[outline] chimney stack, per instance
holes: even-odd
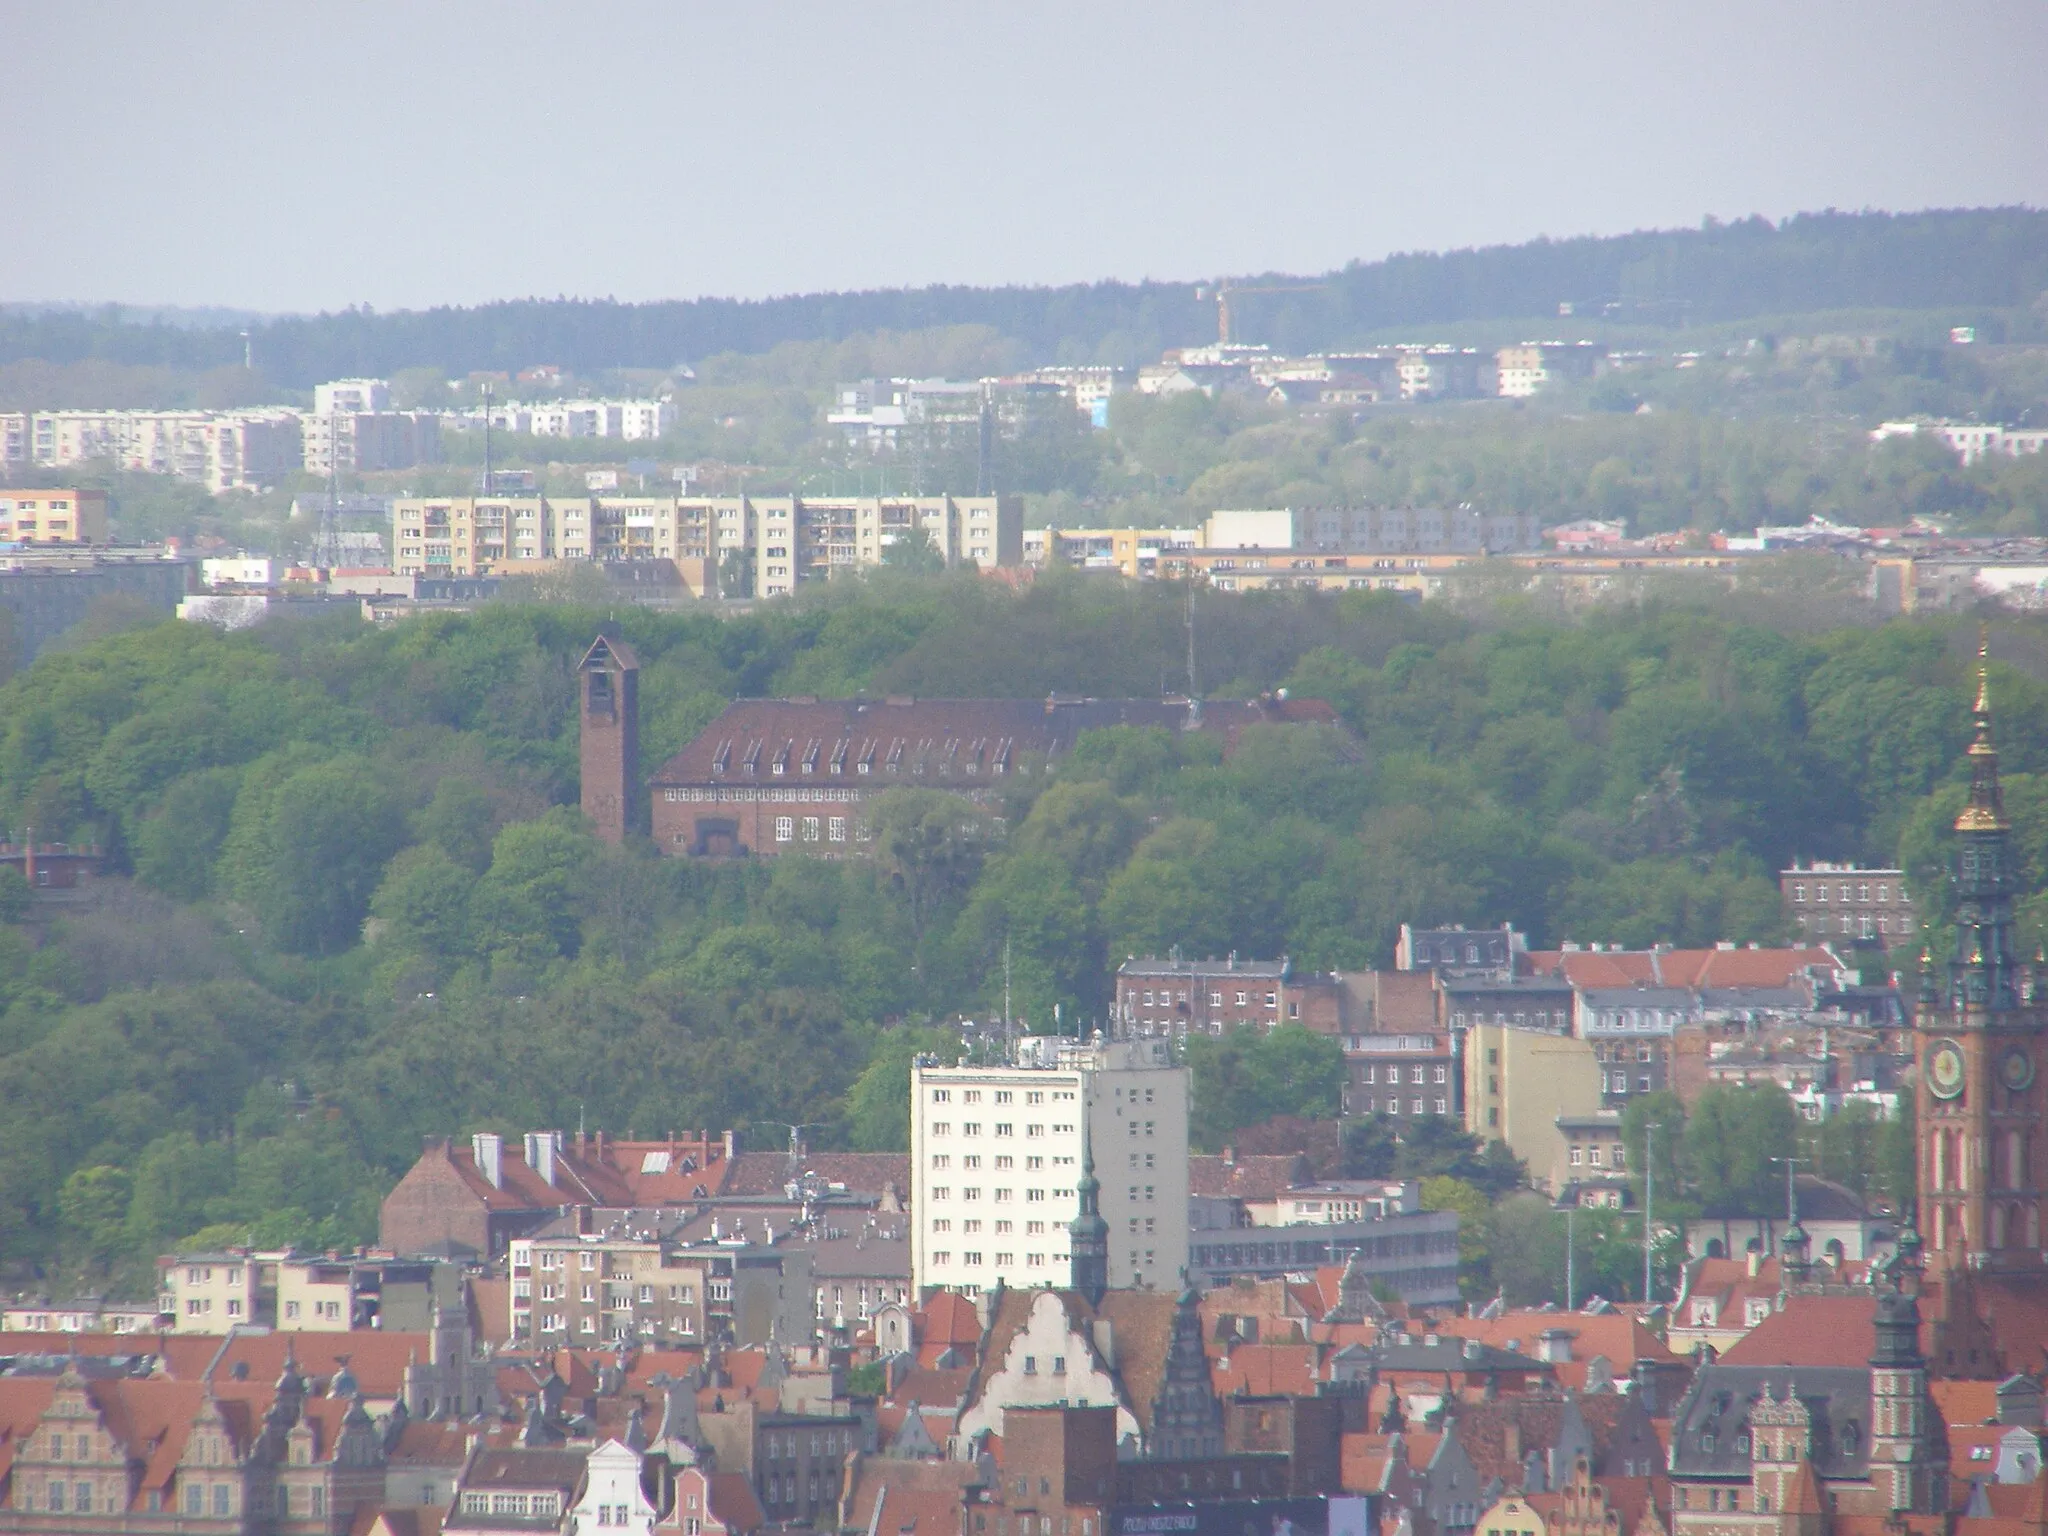
[[[479,1172],[495,1188],[503,1189],[502,1146],[502,1137],[492,1133],[476,1133],[472,1138],[473,1156]]]
[[[561,1133],[556,1131],[528,1132],[525,1137],[526,1159],[529,1167],[545,1183],[551,1186],[555,1185],[556,1161],[561,1145]]]

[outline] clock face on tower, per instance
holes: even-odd
[[[1938,1099],[1955,1099],[1963,1090],[1965,1078],[1965,1065],[1962,1049],[1954,1039],[1943,1039],[1935,1043],[1926,1054],[1925,1067],[1930,1090]],[[2027,1073],[2031,1076],[2031,1063],[2027,1063]]]
[[[2015,1044],[2006,1050],[2000,1059],[1999,1068],[2000,1079],[2007,1088],[2014,1092],[2022,1091],[2032,1084],[2035,1074],[2035,1067],[2031,1057],[2024,1047]]]

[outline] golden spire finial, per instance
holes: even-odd
[[[1978,678],[1979,686],[1974,711],[1979,717],[1988,716],[1990,708],[1988,693],[1988,664],[1989,650],[1988,621],[1980,621],[1980,632]]]
[[[1978,689],[1973,709],[1975,720],[1973,740],[1967,752],[1972,764],[1972,782],[1969,802],[1954,824],[1957,831],[2002,831],[2005,827],[1988,688],[1988,623],[1980,622]]]

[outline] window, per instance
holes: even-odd
[[[816,816],[806,816],[802,818],[803,824],[803,842],[817,842],[821,840],[821,819]]]
[[[790,842],[794,840],[794,818],[787,816],[775,817],[774,834],[776,842]]]
[[[835,843],[844,843],[847,839],[847,819],[843,817],[830,817],[828,824],[828,840]]]
[[[1806,885],[1802,882],[1794,883],[1792,899],[1796,903],[1804,903],[1806,899]]]

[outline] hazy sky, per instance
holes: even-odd
[[[639,299],[953,282],[984,284],[1315,270],[1401,251],[1819,209],[2048,203],[2048,7],[2039,0],[1553,4],[1509,3],[947,4],[442,3],[438,0],[182,0],[182,4],[0,1],[0,296],[311,309],[367,302],[383,309],[554,293]]]

